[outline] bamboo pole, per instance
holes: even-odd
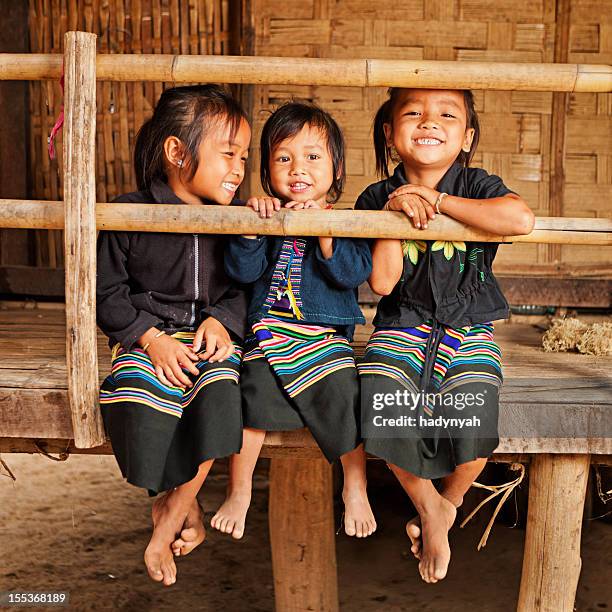
[[[98,385],[97,340],[95,309],[96,258],[95,195],[96,58],[96,35],[82,32],[68,32],[65,36],[65,109],[64,142],[64,214],[66,325],[68,392],[75,444],[78,448],[90,448],[105,443],[104,429],[98,407]]]
[[[502,236],[490,234],[464,225],[442,214],[431,222],[427,230],[416,230],[402,213],[377,211],[336,210],[332,211],[280,211],[273,218],[264,220],[241,207],[171,205],[157,204],[125,204],[97,203],[95,214],[95,225],[98,230],[162,232],[220,234],[250,234],[292,236],[328,236],[468,241],[473,242],[515,242],[612,246],[612,219],[537,217],[534,232],[525,236]],[[60,201],[0,199],[0,228],[45,229],[62,229],[65,224]]]
[[[472,62],[421,60],[343,59],[277,57],[142,54],[104,54],[97,57],[97,78],[101,80],[124,81],[210,82],[248,84],[272,84],[354,86],[395,86],[429,88],[544,91],[585,92],[608,92],[612,90],[612,65],[536,63]],[[54,54],[0,54],[0,80],[25,80],[56,79],[60,77],[62,67],[61,56]]]
[[[529,471],[530,477],[527,524],[521,582],[517,612],[572,612],[581,568],[580,545],[583,510],[591,456],[587,454],[535,454],[532,460]]]

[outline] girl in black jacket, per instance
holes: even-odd
[[[153,492],[168,491],[153,503],[153,535],[145,553],[145,563],[151,578],[170,586],[176,579],[174,556],[187,554],[206,537],[196,496],[215,458],[239,452],[242,442],[241,400],[238,382],[247,307],[245,293],[226,276],[223,264],[225,237],[209,235],[133,232],[101,232],[98,241],[97,318],[112,347],[112,368],[100,391],[100,402],[106,429],[123,476],[131,483]],[[150,120],[142,126],[136,141],[135,166],[139,191],[119,197],[118,202],[203,205],[208,204],[230,205],[243,178],[251,133],[241,106],[219,87],[207,85],[174,88],[164,91]]]

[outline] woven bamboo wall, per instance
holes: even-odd
[[[98,53],[148,53],[227,54],[230,48],[230,0],[29,0],[30,52],[62,53],[65,32],[72,29],[97,33]],[[131,155],[135,136],[140,126],[150,115],[155,103],[167,83],[123,83],[99,82],[97,93],[97,201],[109,201],[119,194],[135,189]],[[57,158],[51,162],[47,153],[47,138],[61,110],[62,98],[59,82],[37,81],[30,83],[30,164],[33,198],[62,199],[62,142],[61,131],[56,143]],[[38,266],[61,267],[63,260],[63,244],[60,231],[36,232],[36,262]]]
[[[574,0],[538,0],[405,0],[401,2],[361,0],[302,0],[298,3],[279,3],[274,0],[252,0],[249,15],[254,48],[246,50],[257,55],[344,58],[381,58],[480,61],[612,63],[612,0]],[[525,197],[537,215],[609,216],[612,209],[612,96],[608,94],[587,94],[571,95],[550,93],[475,91],[483,132],[474,163],[502,176],[509,186]],[[344,130],[348,146],[348,181],[341,205],[351,206],[363,188],[376,180],[371,134],[372,117],[386,96],[383,89],[259,86],[253,94],[254,146],[270,109],[291,98],[310,99],[332,112]],[[500,248],[498,271],[533,274],[586,274],[600,276],[612,274],[609,250],[587,247],[560,247],[552,245],[518,245]],[[251,181],[253,191],[259,187],[257,175],[258,154],[254,150]],[[558,143],[561,155],[551,155]]]

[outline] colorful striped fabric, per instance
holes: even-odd
[[[347,368],[355,368],[354,354],[346,338],[337,335],[333,328],[290,322],[292,321],[268,317],[255,324],[253,330],[259,346],[248,351],[245,359],[250,360],[265,357],[290,397],[294,398],[311,386],[334,373]]]
[[[307,240],[300,238],[295,239],[289,238],[283,242],[279,256],[273,274],[269,291],[265,303],[270,308],[281,299],[288,282],[290,282],[291,292],[295,299],[295,303],[294,307],[301,308],[302,302],[300,295],[302,261]]]
[[[228,380],[238,385],[239,379],[239,371],[242,355],[242,348],[235,344],[235,352],[227,359],[221,363],[195,362],[196,367],[200,372],[198,376],[189,375],[194,384],[191,388],[184,390],[178,387],[165,385],[158,378],[152,363],[146,352],[137,347],[128,352],[117,344],[113,349],[111,373],[100,390],[100,405],[107,406],[128,402],[142,405],[167,414],[180,418],[183,412],[205,387],[217,381]],[[192,345],[195,332],[177,332],[172,337],[187,345]]]
[[[453,329],[444,326],[434,359],[431,380],[427,391],[442,394],[469,383],[480,382],[501,386],[502,377],[501,360],[501,351],[493,339],[493,324],[483,324]],[[368,342],[363,360],[357,367],[360,376],[383,376],[393,379],[410,392],[417,393],[422,390],[421,378],[426,359],[425,354],[428,338],[432,331],[432,326],[427,322],[417,327],[398,329],[380,329],[375,331]],[[424,408],[426,414],[433,415],[433,407],[427,404]]]

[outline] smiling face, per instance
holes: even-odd
[[[173,181],[169,172],[169,183],[179,198],[188,203],[201,203],[201,200],[208,200],[224,205],[230,204],[244,177],[252,130],[243,118],[236,133],[232,136],[230,123],[222,116],[210,126],[201,141],[197,154],[199,162],[198,167],[192,178],[187,180],[189,165],[173,174],[177,177]],[[177,146],[176,159],[169,159],[173,166],[177,166],[182,156],[181,146]],[[174,156],[170,151],[169,158]]]
[[[294,136],[282,141],[271,151],[270,160],[270,183],[274,193],[283,200],[303,202],[313,200],[324,204],[333,182],[333,162],[328,147],[326,134],[320,129],[307,124]]]
[[[410,168],[437,168],[450,167],[462,150],[469,152],[474,134],[474,130],[467,127],[467,116],[463,92],[448,90],[432,90],[406,89],[401,92],[394,106],[392,124],[385,124],[384,128],[388,146],[393,145],[406,166]]]

